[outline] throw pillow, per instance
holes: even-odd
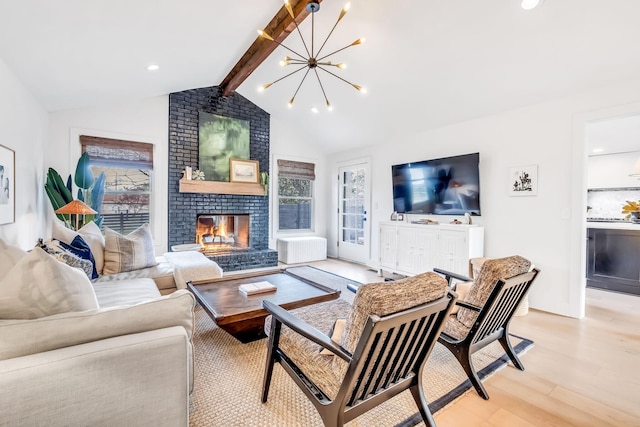
[[[335,321],[331,331],[329,335],[331,339],[334,343],[339,344],[344,328],[346,324],[346,318],[340,318]],[[319,354],[328,355],[334,355],[334,353],[324,348],[323,347]]]
[[[33,319],[66,312],[90,310],[98,308],[97,300],[91,283],[83,272],[59,262],[39,248],[35,248],[20,259],[17,263],[0,282],[0,318],[9,319]]]
[[[7,245],[3,243],[5,248],[0,248],[0,280],[4,278],[7,274],[15,265],[19,260],[27,254],[26,252],[19,248],[14,246]]]
[[[466,298],[474,282],[470,281],[468,282],[458,282],[455,287],[455,291],[458,295],[458,301],[466,301]],[[458,313],[460,306],[458,305],[454,305],[450,313],[450,315]]]
[[[153,242],[148,223],[143,225],[126,236],[125,236],[105,226],[105,249],[104,256],[105,260],[103,272],[105,275],[136,270],[157,265]]]
[[[89,246],[82,237],[79,235],[74,238],[70,244],[67,244],[61,241],[59,243],[61,247],[75,255],[80,258],[91,262],[92,266],[92,270],[91,274],[90,279],[96,279],[98,276],[95,259]]]
[[[56,240],[52,240],[45,243],[39,243],[37,247],[39,247],[59,261],[83,271],[89,279],[92,279],[95,269],[95,264],[88,260],[75,255],[74,253],[63,248],[60,241]]]
[[[92,221],[86,224],[76,232],[76,231],[66,228],[63,222],[56,218],[54,218],[52,232],[52,238],[63,242],[70,245],[74,238],[79,235],[83,238],[90,248],[95,261],[96,272],[101,275],[104,265],[104,258],[105,240],[98,226]]]

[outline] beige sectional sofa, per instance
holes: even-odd
[[[114,277],[91,283],[84,272],[59,262],[38,247],[28,253],[7,245],[0,240],[0,324],[0,426],[34,425],[59,426],[82,425],[188,426],[188,407],[193,375],[192,344],[194,298],[187,290],[181,289],[162,297],[161,292],[170,290],[168,274],[155,276],[154,272],[167,272],[161,264],[142,274],[152,276],[140,278]],[[164,277],[167,281],[155,282],[158,277]]]

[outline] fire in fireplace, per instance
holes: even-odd
[[[249,214],[198,214],[196,222],[196,243],[201,244],[205,252],[213,252],[246,249],[250,247],[249,232]]]

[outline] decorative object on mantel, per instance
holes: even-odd
[[[183,170],[183,175],[184,179],[189,180],[193,179],[192,178],[192,167],[188,166],[186,166],[184,172]]]
[[[255,160],[247,160],[234,158],[230,158],[230,168],[229,166],[230,173],[229,182],[256,183],[258,183],[260,178],[259,173],[259,162]]]
[[[230,158],[249,159],[250,137],[250,121],[216,115],[200,111],[198,125],[199,147],[199,160],[198,169],[202,171],[210,181],[217,181],[228,182],[230,178]]]
[[[263,187],[266,195],[268,194],[269,178],[269,176],[268,172],[261,172],[260,175],[260,183]]]
[[[15,151],[0,144],[0,224],[7,224],[15,222]]]
[[[313,71],[317,79],[323,94],[327,108],[331,111],[332,107],[328,99],[318,73],[319,69],[329,74],[350,85],[362,93],[366,93],[365,88],[356,84],[351,83],[345,79],[326,69],[333,66],[342,70],[346,68],[346,64],[342,63],[335,63],[325,60],[331,56],[352,46],[358,45],[364,42],[365,38],[359,38],[355,41],[343,47],[328,54],[321,56],[320,55],[326,43],[340,21],[348,11],[350,3],[346,4],[341,11],[337,20],[333,27],[318,50],[315,50],[314,17],[316,12],[321,8],[317,1],[312,0],[307,3],[306,11],[311,14],[311,50],[309,51],[308,47],[297,24],[292,8],[288,0],[285,0],[285,6],[295,25],[306,51],[306,56],[295,51],[275,40],[263,30],[259,30],[258,34],[264,38],[278,44],[294,54],[294,58],[286,56],[281,63],[282,67],[290,65],[299,66],[296,70],[270,83],[261,86],[258,90],[264,90],[276,83],[294,74],[306,69],[303,77],[292,97],[288,102],[288,106],[292,107],[295,98],[300,88],[307,77],[310,71]]]
[[[509,196],[533,196],[537,195],[538,187],[538,180],[537,165],[528,165],[526,166],[511,167],[509,171],[509,188],[508,192]]]
[[[640,223],[640,200],[638,201],[626,201],[626,204],[622,208],[622,214],[626,214],[626,218],[630,218],[632,223]]]
[[[465,213],[464,215],[465,217],[466,223],[470,225],[472,224],[472,218],[470,214],[469,213]]]
[[[205,179],[205,175],[203,171],[196,169],[192,174],[192,178],[193,180],[204,181]]]
[[[99,228],[102,222],[103,218],[99,213],[101,209],[103,201],[105,189],[105,176],[104,172],[100,173],[95,179],[89,163],[89,154],[85,152],[81,156],[78,161],[73,181],[78,187],[77,200],[83,202],[95,212],[91,214],[81,213],[83,217],[81,222],[75,217],[76,229],[81,228],[86,222],[94,221]],[[60,220],[64,221],[68,228],[73,228],[74,224],[74,220],[73,216],[67,217],[57,211],[74,201],[72,190],[72,179],[70,174],[67,180],[66,185],[57,171],[49,167],[45,184],[45,190],[53,208]]]

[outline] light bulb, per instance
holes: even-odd
[[[533,9],[537,7],[542,3],[541,0],[522,0],[521,3],[521,7],[525,10],[529,10]]]
[[[347,64],[343,63],[338,63],[340,64],[336,64],[336,67],[340,68],[338,69],[343,69],[343,70],[347,68]]]
[[[345,4],[343,8],[343,11],[346,12],[349,10],[350,6],[350,2],[349,2]]]

